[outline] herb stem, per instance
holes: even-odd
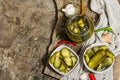
[[[112,32],[110,33],[116,34],[112,31],[114,30],[108,26],[104,27],[103,27],[96,30],[94,30],[94,32],[105,31]]]

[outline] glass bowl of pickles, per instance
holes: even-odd
[[[83,58],[83,62],[86,68],[92,72],[97,73],[102,73],[108,70],[113,66],[115,59],[115,57],[114,53],[110,47],[105,44],[101,43],[96,43],[91,45],[84,51]]]
[[[72,50],[72,49],[67,46],[63,45],[61,45],[55,49],[51,54],[48,60],[48,62],[52,69],[58,73],[62,75],[67,75],[68,74],[76,67],[79,62],[79,57],[76,53],[76,52]]]
[[[80,43],[85,41],[89,39],[92,35],[94,31],[94,26],[92,20],[88,19],[90,18],[85,15],[79,14],[81,15],[75,15],[71,17],[67,20],[65,30],[66,34],[70,40],[74,41],[75,42],[80,42]]]

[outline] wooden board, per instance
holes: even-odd
[[[59,18],[60,19],[57,23],[53,33],[52,40],[51,46],[50,44],[48,51],[48,54],[50,54],[56,47],[57,42],[59,41],[56,37],[57,32],[59,32],[61,27],[60,26],[61,22],[62,24],[63,19]],[[63,76],[57,73],[53,70],[52,69],[47,62],[45,69],[44,70],[44,74],[48,75],[55,78],[60,79],[62,76],[63,78]],[[78,53],[80,48],[83,46],[75,46],[67,44],[64,44],[72,48],[73,50],[74,48],[74,51]],[[58,14],[58,17],[61,17],[62,15],[62,14],[60,11]],[[82,45],[82,44],[81,43],[81,45]]]
[[[66,5],[70,3],[71,3],[75,6],[77,14],[80,14],[80,7],[81,5],[79,0],[55,0],[55,1],[57,8],[57,13],[56,11],[57,15],[57,21],[55,26],[54,31],[52,35],[52,41],[48,49],[48,55],[50,55],[52,51],[56,48],[56,45],[59,41],[60,40],[56,38],[56,34],[60,32],[65,25],[64,26],[65,22],[65,18],[66,20],[64,13],[61,12],[61,9]],[[97,20],[98,19],[98,15],[91,11],[89,7],[90,5],[90,1],[89,0],[85,0],[85,11],[86,15],[87,15],[92,19],[95,24]],[[55,72],[48,64],[49,63],[47,63],[43,72],[44,74],[48,75],[57,79],[60,79],[62,76],[63,78],[63,76]],[[79,53],[81,50],[82,44],[85,44],[83,43],[79,46],[75,46],[67,44],[64,45],[66,45],[73,49],[75,52]]]

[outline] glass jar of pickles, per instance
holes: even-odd
[[[85,41],[89,39],[92,35],[94,31],[94,26],[92,21],[85,15],[79,14],[81,15],[75,15],[68,19],[68,21],[66,23],[65,31],[67,36],[68,36],[69,39],[75,42],[80,42],[80,43]]]

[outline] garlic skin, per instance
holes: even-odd
[[[75,14],[75,6],[74,8],[73,4],[69,4],[63,9],[62,10],[65,14],[68,18],[69,17]]]
[[[80,80],[89,80],[89,78],[88,73],[83,73],[82,75],[81,73]]]

